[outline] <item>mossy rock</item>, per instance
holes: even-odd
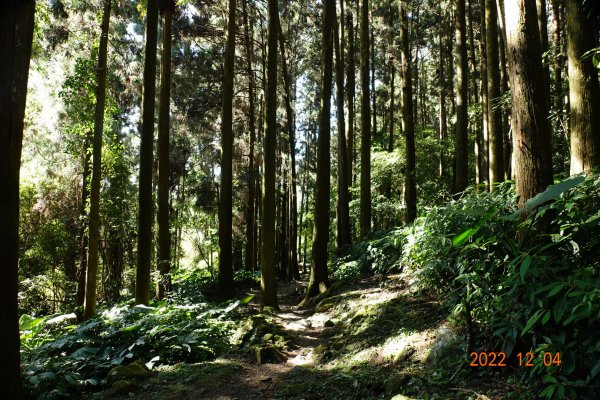
[[[360,320],[364,318],[369,318],[378,316],[379,312],[378,306],[374,305],[365,305],[363,306],[362,306],[355,312],[353,317],[351,318],[351,322],[355,322]]]
[[[137,388],[137,382],[129,380],[125,380],[121,379],[121,380],[116,381],[112,384],[111,389],[112,393],[119,394],[126,394],[130,392],[135,391]]]
[[[267,363],[284,363],[287,361],[288,357],[273,346],[266,346],[264,347],[259,347],[255,348],[255,352],[257,364],[260,365]]]
[[[108,374],[109,381],[115,382],[120,380],[143,379],[148,377],[152,374],[143,361],[138,360],[126,366],[117,366],[111,369],[111,370]]]

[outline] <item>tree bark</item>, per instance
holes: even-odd
[[[348,8],[346,21],[348,34],[348,51],[346,75],[346,112],[345,114],[347,119],[345,125],[346,130],[347,146],[346,157],[347,155],[346,169],[347,167],[348,187],[352,186],[354,156],[355,116],[355,91],[356,81],[355,76],[356,72],[355,63],[355,54],[354,25],[352,9]],[[348,197],[348,201],[352,200],[350,191]],[[352,227],[349,228],[352,232]]]
[[[161,70],[158,143],[158,244],[158,264],[159,276],[157,284],[157,298],[162,300],[171,289],[171,243],[169,205],[169,175],[170,101],[171,69],[171,38],[172,16],[175,5],[175,0],[161,0],[159,4],[163,19]]]
[[[232,225],[233,203],[232,183],[233,179],[232,171],[233,157],[233,83],[235,48],[235,31],[236,27],[235,16],[236,4],[235,0],[229,0],[227,32],[227,38],[224,59],[222,107],[221,136],[221,194],[219,204],[219,270],[217,286],[217,297],[223,300],[233,297],[232,235]]]
[[[104,108],[106,93],[108,35],[111,6],[111,0],[104,0],[101,27],[100,45],[98,53],[96,99],[95,109],[92,164],[92,172],[90,196],[89,239],[89,244],[84,305],[83,320],[89,319],[95,314],[98,261],[99,234],[100,218],[99,212],[100,206],[100,198],[102,141],[104,118]]]
[[[140,156],[139,178],[138,241],[138,262],[136,274],[136,291],[135,300],[136,304],[148,304],[149,298],[152,240],[153,204],[152,185],[153,152],[154,130],[154,121],[156,82],[158,9],[157,0],[147,0],[147,14],[144,69]]]
[[[330,286],[327,267],[327,247],[329,236],[329,205],[330,183],[330,120],[333,68],[334,29],[336,22],[335,0],[325,0],[322,21],[322,59],[321,104],[319,116],[319,133],[317,145],[317,180],[315,190],[315,220],[313,233],[312,264],[306,295],[307,299],[325,291]]]
[[[404,193],[406,209],[406,223],[412,223],[416,217],[417,212],[416,201],[416,160],[414,131],[413,94],[411,70],[411,66],[412,58],[409,49],[408,20],[407,15],[407,0],[401,0],[399,4],[400,20],[400,31],[399,40],[401,60],[401,73],[403,108],[404,133],[405,137],[406,152],[405,188]]]
[[[20,167],[27,88],[27,84],[33,36],[35,1],[9,0],[0,14],[0,113],[1,120],[0,129],[0,202],[0,257],[2,261],[0,268],[0,338],[3,348],[0,354],[0,398],[22,400],[24,396],[21,383],[20,368],[20,337],[18,321],[18,268],[19,246],[19,189]]]
[[[275,214],[271,211],[275,209],[275,188],[277,127],[276,122],[277,96],[277,70],[278,0],[268,0],[268,40],[266,75],[266,94],[264,127],[263,176],[262,186],[263,190],[261,220],[261,307],[278,307],[276,283],[275,247]]]
[[[338,168],[337,181],[336,234],[336,247],[338,251],[351,242],[350,230],[348,177],[347,161],[347,154],[346,131],[344,113],[344,60],[342,48],[344,47],[343,38],[341,35],[344,17],[344,11],[343,4],[344,0],[340,0],[340,23],[334,25],[335,64],[336,74],[337,125],[338,138],[337,149]]]
[[[512,115],[513,151],[515,158],[515,168],[516,186],[520,207],[527,200],[545,189],[552,181],[551,155],[549,146],[548,113],[544,97],[544,78],[543,74],[541,44],[538,30],[536,9],[534,0],[507,0],[506,5],[507,15],[506,20],[510,84],[512,97]]]
[[[481,73],[481,86],[482,108],[482,144],[480,152],[482,155],[482,178],[484,183],[489,187],[490,183],[489,168],[489,107],[488,84],[487,59],[486,36],[487,27],[486,26],[485,11],[481,12],[480,25],[481,36],[480,37],[480,51]],[[481,10],[485,10],[485,0],[480,0],[480,6]]]
[[[369,74],[370,70],[369,63],[369,0],[362,0],[360,12],[360,73],[361,95],[361,156],[360,191],[360,237],[363,238],[371,231],[371,164],[370,159],[371,137],[371,128],[370,89]]]
[[[598,71],[593,65],[591,57],[582,59],[583,54],[593,48],[597,47],[597,40],[592,21],[587,16],[579,0],[566,0],[566,18],[570,111],[571,153],[571,162],[570,171],[571,175],[591,171],[591,169],[600,165],[600,90],[598,82]]]
[[[443,24],[440,24],[438,35],[439,44],[438,48],[439,52],[439,84],[440,88],[439,95],[439,106],[440,110],[439,117],[439,142],[440,146],[439,163],[439,175],[442,179],[447,176],[445,153],[445,149],[448,132],[446,105],[446,92],[445,61],[443,38],[442,29]],[[441,5],[439,9],[441,11]]]
[[[455,49],[456,57],[455,61],[456,99],[456,111],[455,142],[456,160],[454,190],[455,194],[461,192],[466,189],[468,182],[468,123],[467,111],[468,97],[468,74],[466,38],[465,0],[455,0],[456,7],[455,36]]]
[[[487,67],[488,105],[489,159],[490,190],[492,190],[494,184],[504,181],[503,137],[502,126],[502,116],[500,107],[493,103],[498,101],[500,97],[500,74],[499,65],[497,11],[496,0],[485,0],[485,5],[487,60]]]
[[[249,140],[249,155],[248,178],[247,182],[248,186],[248,196],[246,214],[246,248],[245,269],[248,271],[254,271],[256,266],[255,247],[255,225],[256,216],[254,211],[255,205],[255,134],[256,136],[255,105],[255,79],[254,72],[252,68],[253,53],[252,31],[248,16],[248,4],[249,0],[242,0],[243,11],[244,35],[246,55],[246,72],[248,76],[248,89],[249,105],[248,118]]]
[[[86,136],[84,146],[84,154],[82,180],[81,204],[79,212],[81,222],[79,238],[80,248],[80,261],[77,273],[77,285],[76,302],[78,319],[82,318],[83,314],[83,309],[85,297],[85,286],[87,267],[88,242],[89,238],[87,229],[89,225],[88,212],[87,206],[89,198],[89,189],[91,170],[91,154],[89,151],[89,147],[93,139],[93,133],[91,130]]]
[[[281,25],[279,20],[278,30],[279,32],[279,44],[282,60],[282,69],[284,81],[284,85],[287,125],[289,138],[288,139],[290,158],[291,185],[289,203],[289,223],[290,227],[289,234],[289,244],[290,260],[289,268],[292,273],[290,279],[299,279],[298,261],[297,254],[297,243],[298,229],[297,220],[298,220],[296,187],[297,189],[296,161],[295,122],[295,118],[292,103],[292,85],[291,78],[289,73]]]

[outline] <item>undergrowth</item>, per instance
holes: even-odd
[[[114,367],[128,365],[140,359],[149,369],[161,365],[171,365],[181,362],[196,362],[213,359],[230,348],[230,340],[235,324],[235,308],[241,303],[249,301],[250,297],[220,307],[202,300],[197,290],[191,290],[195,279],[191,279],[186,283],[175,287],[172,297],[165,301],[156,302],[148,306],[134,305],[132,301],[125,302],[100,312],[97,316],[76,326],[74,314],[36,318],[25,315],[20,320],[22,355],[25,382],[35,399],[56,399],[65,398],[88,391],[94,391],[106,386],[108,382],[107,376]]]
[[[462,323],[471,348],[476,351],[504,351],[522,384],[530,385],[540,397],[550,399],[575,398],[583,395],[596,396],[600,387],[600,258],[600,178],[597,174],[586,177],[573,177],[548,188],[545,192],[527,202],[524,210],[518,211],[516,196],[511,182],[500,184],[491,194],[471,188],[460,197],[444,205],[422,210],[422,215],[411,225],[376,234],[352,247],[347,254],[332,262],[333,275],[340,280],[352,280],[366,273],[407,273],[413,290],[432,290],[454,310],[454,318]],[[524,356],[529,351],[535,355],[532,367],[519,367],[517,359],[518,352]],[[560,364],[544,365],[543,354],[560,354]]]

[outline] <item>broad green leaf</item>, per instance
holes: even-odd
[[[555,322],[559,322],[564,314],[566,310],[567,306],[566,298],[562,297],[555,304],[553,308],[553,311]]]
[[[521,266],[519,272],[521,280],[524,284],[524,278],[530,266],[531,262],[531,257],[527,256],[523,261],[521,264]]]
[[[600,371],[600,361],[599,359],[591,370],[590,373],[590,379],[594,378]]]
[[[585,177],[581,175],[570,177],[554,185],[549,186],[545,191],[526,201],[523,207],[515,212],[505,217],[505,219],[514,219],[524,212],[530,211],[546,203],[554,200],[560,196],[560,195],[585,181]]]
[[[545,325],[549,321],[551,314],[550,310],[547,310],[542,319],[542,324]]]
[[[521,337],[522,336],[530,330],[530,329],[539,319],[542,316],[543,310],[539,310],[534,313],[534,314],[528,321],[521,333]]]
[[[470,228],[455,236],[452,241],[454,247],[459,247],[461,246],[479,230],[479,228]]]
[[[254,294],[250,294],[239,301],[240,304],[246,304],[250,302],[255,296]]]
[[[561,283],[559,283],[551,289],[547,296],[547,297],[551,297],[555,295],[567,285],[566,281]]]

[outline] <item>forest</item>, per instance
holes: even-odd
[[[464,400],[600,399],[600,1],[590,0],[5,0],[0,15],[0,399],[141,399],[162,400],[323,399]]]

